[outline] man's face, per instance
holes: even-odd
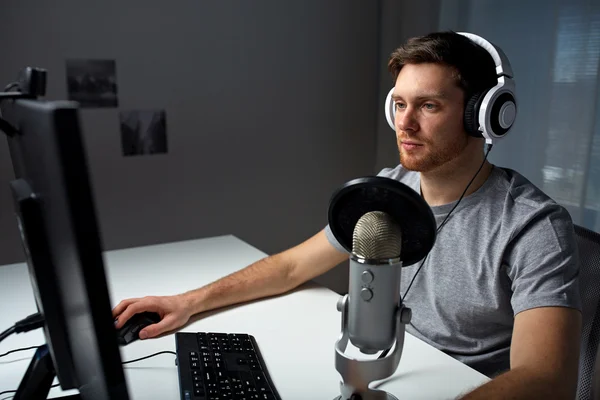
[[[401,165],[410,170],[424,172],[432,171],[457,157],[466,148],[468,141],[468,137],[464,130],[463,120],[464,104],[464,93],[457,85],[453,69],[447,66],[430,63],[423,64],[408,64],[403,67],[398,75],[392,96],[395,104],[395,127]]]

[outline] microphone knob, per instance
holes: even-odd
[[[370,301],[373,296],[373,291],[367,288],[363,288],[361,291],[361,298],[366,301]]]
[[[344,304],[344,302],[345,296],[340,296],[337,302],[336,307],[338,311],[343,312]]]
[[[401,312],[401,322],[404,324],[409,324],[411,320],[412,316],[412,312],[410,308],[404,307]]]
[[[373,275],[372,272],[368,271],[364,271],[362,274],[362,282],[366,284],[367,284],[371,283],[373,279]]]

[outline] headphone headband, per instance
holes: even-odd
[[[496,72],[498,76],[507,76],[511,78],[514,76],[513,73],[512,68],[508,59],[504,52],[498,47],[494,45],[485,39],[481,37],[471,33],[463,32],[458,32],[456,33],[468,38],[475,43],[479,45],[487,51],[492,57],[496,66]]]

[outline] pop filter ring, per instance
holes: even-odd
[[[381,211],[387,213],[399,224],[402,234],[402,245],[400,258],[404,266],[412,265],[425,257],[434,245],[436,234],[436,222],[430,207],[415,191],[406,185],[393,179],[379,176],[366,176],[349,181],[336,190],[331,198],[328,214],[329,225],[333,234],[341,245],[350,253],[352,252],[352,241],[354,229],[359,219],[365,214],[372,211]]]

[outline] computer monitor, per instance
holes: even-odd
[[[38,310],[45,318],[44,332],[51,365],[63,390],[79,389],[79,398],[86,400],[129,399],[113,320],[103,261],[102,248],[85,150],[80,125],[78,103],[65,101],[45,101],[37,99],[0,99],[1,117],[17,131],[7,138],[16,180],[9,183],[14,199],[16,221],[20,231],[29,273]],[[32,371],[33,360],[19,388],[22,394],[29,385],[40,385],[39,371]]]

